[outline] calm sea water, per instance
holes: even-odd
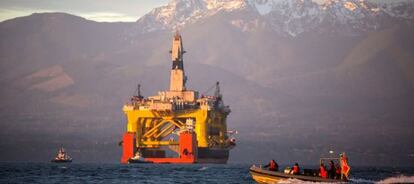
[[[0,163],[0,183],[96,183],[170,183],[238,183],[254,183],[250,176],[248,171],[249,165],[238,165],[234,164],[222,165],[176,165],[172,164],[160,165],[146,165],[96,164],[79,164],[75,163],[67,164],[37,163]],[[410,168],[384,168],[362,167],[352,169],[352,181],[355,183],[374,183],[379,181],[392,182],[414,182],[414,167]],[[300,181],[291,180],[290,183],[297,183]]]

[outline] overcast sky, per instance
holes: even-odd
[[[50,12],[64,12],[84,17],[91,20],[112,22],[117,21],[136,21],[140,17],[156,7],[167,4],[169,0],[0,0],[0,21],[1,21],[16,17],[29,15],[33,13]],[[396,0],[372,0],[375,1],[398,1]],[[317,1],[324,1],[322,0],[314,0]]]

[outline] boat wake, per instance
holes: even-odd
[[[390,177],[385,179],[378,182],[377,182],[378,184],[395,183],[414,183],[414,176],[409,176],[399,175],[401,176]]]
[[[358,178],[350,178],[351,183],[375,183],[375,181],[366,179]]]

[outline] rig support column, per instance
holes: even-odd
[[[179,138],[180,158],[188,162],[194,163],[197,161],[196,159],[198,155],[197,142],[196,136],[194,132],[181,132]]]
[[[129,132],[125,132],[123,138],[123,154],[121,159],[121,163],[122,163],[126,164],[130,158],[134,157],[135,151],[135,133]]]

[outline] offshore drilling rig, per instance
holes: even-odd
[[[122,140],[123,152],[121,163],[127,163],[134,157],[138,155],[147,162],[158,163],[226,163],[229,156],[229,152],[235,145],[235,139],[231,137],[232,131],[227,131],[227,125],[226,120],[229,113],[231,112],[229,106],[224,105],[218,81],[216,84],[216,89],[214,95],[210,96],[204,95],[199,96],[197,91],[186,89],[187,78],[184,71],[183,56],[185,52],[183,48],[182,39],[181,35],[177,32],[173,37],[172,47],[171,51],[172,67],[170,75],[170,89],[166,91],[160,91],[157,96],[151,96],[144,98],[141,94],[138,87],[138,94],[132,97],[130,101],[123,106],[123,110],[127,118],[127,127]]]

